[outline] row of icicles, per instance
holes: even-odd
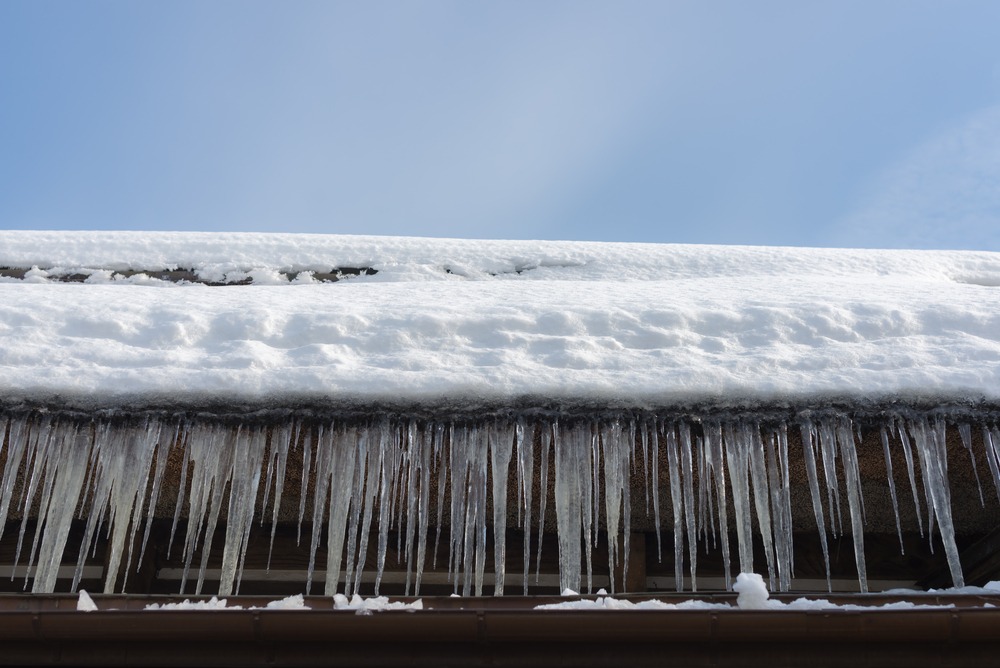
[[[32,592],[53,592],[74,517],[83,516],[85,529],[72,587],[76,591],[86,557],[103,531],[111,548],[106,573],[126,572],[125,579],[106,578],[105,593],[125,589],[129,564],[141,562],[166,471],[169,449],[178,447],[183,462],[169,545],[183,552],[182,594],[191,581],[200,595],[213,539],[220,520],[224,526],[220,595],[238,594],[245,553],[260,492],[264,495],[262,524],[270,514],[272,548],[290,451],[303,449],[299,521],[312,520],[306,592],[311,588],[324,522],[327,530],[325,593],[358,593],[365,568],[375,568],[377,593],[393,528],[406,566],[406,592],[419,593],[432,533],[434,556],[446,525],[449,576],[456,593],[482,595],[489,525],[494,533],[494,593],[504,593],[508,495],[517,495],[517,526],[524,528],[524,593],[533,561],[538,569],[541,531],[546,512],[546,494],[532,498],[536,475],[543,491],[553,479],[559,551],[560,588],[582,591],[584,567],[588,591],[592,582],[592,552],[599,526],[624,541],[608,540],[610,571],[628,565],[632,476],[643,476],[647,513],[651,509],[660,546],[660,453],[665,454],[678,591],[684,580],[685,548],[692,591],[697,589],[698,536],[720,543],[728,589],[730,584],[730,526],[736,527],[738,571],[753,572],[753,526],[762,542],[772,589],[789,591],[793,570],[790,457],[803,457],[829,583],[828,529],[842,534],[841,495],[845,495],[861,591],[867,591],[864,548],[863,501],[857,451],[860,435],[846,414],[795,422],[802,435],[802,450],[789,452],[788,423],[766,428],[746,419],[676,421],[648,416],[587,421],[532,417],[490,420],[474,423],[391,418],[320,423],[290,419],[281,425],[233,427],[222,422],[148,417],[133,422],[67,419],[42,413],[0,418],[0,437],[6,432],[0,518],[1,532],[13,504],[24,517],[37,506],[39,522],[29,540],[23,520],[17,538],[17,555],[34,568]],[[880,431],[900,545],[903,539],[889,448],[902,447],[918,519],[922,514],[916,475],[921,476],[929,532],[937,525],[955,586],[963,586],[952,521],[943,418],[887,418]],[[984,453],[1000,499],[1000,430],[983,428]],[[970,426],[957,425],[961,438],[975,465]],[[376,564],[364,563],[371,535],[378,543]],[[507,489],[510,466],[516,467],[516,489]],[[185,528],[178,532],[181,508],[190,508]],[[305,518],[309,484],[312,488],[312,518]]]

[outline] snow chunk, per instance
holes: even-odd
[[[76,609],[79,611],[88,612],[97,611],[98,607],[88,593],[84,590],[80,588]]]
[[[270,602],[266,604],[265,609],[276,610],[311,610],[309,606],[305,605],[303,594],[298,594],[275,601]]]
[[[737,606],[744,610],[756,610],[768,608],[769,593],[761,575],[754,573],[740,573],[733,588],[738,593]]]

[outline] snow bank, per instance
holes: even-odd
[[[1000,399],[1000,253],[875,251],[554,242],[504,242],[302,235],[138,233],[0,232],[0,267],[38,268],[30,277],[0,282],[0,396],[6,397],[101,397],[103,401],[301,399],[432,402],[454,397],[473,404],[532,398],[631,405],[717,402],[800,401],[806,398],[855,397],[981,400]],[[252,276],[257,284],[225,287],[183,286],[138,278],[115,280],[113,271],[187,268],[207,278]],[[370,267],[379,273],[323,284],[279,272],[325,272],[344,267]],[[47,277],[55,270],[89,272],[89,283],[57,283]]]

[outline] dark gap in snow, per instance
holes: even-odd
[[[24,280],[34,277],[57,283],[85,283],[101,276],[104,282],[111,282],[138,277],[146,277],[152,280],[180,284],[190,284],[210,286],[226,286],[251,285],[255,283],[253,276],[254,268],[249,268],[238,271],[228,271],[224,279],[208,278],[196,269],[177,268],[156,270],[139,268],[110,270],[102,268],[80,268],[72,270],[65,270],[56,268],[22,267],[0,267],[0,277]],[[279,270],[274,272],[288,282],[309,278],[314,282],[325,283],[333,283],[353,277],[375,275],[379,271],[371,267],[336,267],[327,271],[297,270]]]

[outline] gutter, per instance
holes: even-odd
[[[391,611],[362,615],[349,611],[329,609],[330,599],[310,596],[306,603],[327,608],[309,610],[141,610],[153,597],[96,597],[101,610],[88,613],[75,611],[76,596],[0,596],[0,665],[266,666],[325,665],[376,666],[450,665],[725,666],[800,666],[867,665],[952,666],[991,665],[1000,651],[1000,608],[982,607],[984,597],[940,597],[957,606],[945,609],[788,611],[704,610],[589,611],[533,610],[535,605],[557,599],[546,597],[510,597],[497,607],[478,604],[486,599],[424,599],[424,611]],[[249,606],[265,600],[240,596],[229,603]],[[852,603],[877,604],[871,597],[854,597]],[[936,597],[919,596],[920,604],[937,604]]]

